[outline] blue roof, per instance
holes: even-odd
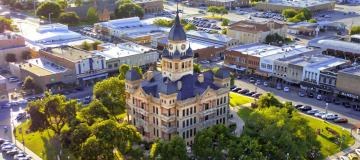
[[[230,72],[227,70],[223,68],[220,68],[215,75],[216,77],[221,79],[225,79],[230,77]]]
[[[149,80],[144,80],[141,84],[142,89],[148,94],[153,96],[159,98],[159,93],[167,94],[167,95],[175,93],[177,93],[177,100],[183,100],[194,97],[197,95],[199,95],[203,94],[208,87],[209,87],[215,90],[219,89],[220,87],[214,84],[213,81],[213,75],[211,71],[209,72],[205,72],[203,73],[204,77],[204,82],[202,83],[201,84],[198,80],[198,74],[194,74],[194,75],[189,74],[184,76],[180,79],[176,81],[171,81],[167,78],[162,76],[163,75],[159,72],[154,72],[153,75],[154,75],[152,80],[148,81]],[[181,85],[180,91],[179,89],[178,91],[177,85],[180,81]]]
[[[170,30],[168,37],[168,40],[175,41],[185,41],[186,39],[186,34],[184,30],[182,24],[181,26],[179,15],[177,11],[175,19],[175,23],[174,24]]]
[[[193,57],[193,51],[191,47],[189,45],[189,47],[186,51],[186,56]]]
[[[141,79],[141,75],[135,70],[134,69],[130,69],[129,72],[128,70],[125,76],[125,79],[128,80],[132,81]]]

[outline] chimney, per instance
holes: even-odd
[[[205,82],[204,81],[204,75],[203,74],[199,74],[198,77],[198,81],[201,83]]]

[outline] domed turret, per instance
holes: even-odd
[[[173,41],[185,41],[186,39],[186,34],[184,30],[182,24],[181,26],[179,15],[177,10],[176,15],[175,22],[170,31],[168,36],[168,40]]]

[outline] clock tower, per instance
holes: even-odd
[[[175,81],[180,79],[183,76],[189,74],[193,74],[193,52],[188,41],[186,39],[186,34],[180,22],[179,14],[178,10],[176,13],[175,22],[170,31],[168,37],[168,45],[163,51],[161,64],[162,68],[162,73],[164,77],[168,77],[171,81]]]

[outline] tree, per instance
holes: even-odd
[[[317,23],[317,20],[315,19],[309,19],[308,22],[311,23]]]
[[[82,42],[82,43],[80,47],[81,49],[89,51],[93,48],[92,47],[87,41],[86,41]]]
[[[63,9],[67,8],[68,4],[67,0],[56,0],[56,3],[60,5],[62,9]]]
[[[95,99],[87,106],[89,107],[84,108],[81,110],[79,115],[83,121],[86,121],[88,125],[91,125],[97,121],[105,120],[110,118],[110,113],[108,110],[99,100]]]
[[[87,21],[91,23],[95,23],[98,22],[99,19],[98,16],[96,8],[92,7],[90,7],[87,12]]]
[[[302,13],[303,13],[305,20],[310,20],[312,17],[312,12],[307,8],[303,8],[301,12]]]
[[[227,29],[223,29],[221,32],[221,33],[226,35],[227,33]]]
[[[213,18],[215,14],[218,13],[219,13],[218,7],[214,6],[209,6],[207,10],[207,12],[213,13],[212,14]]]
[[[351,35],[358,34],[360,33],[360,26],[352,26],[351,29],[350,33]]]
[[[142,73],[142,69],[141,68],[137,66],[134,66],[131,68],[137,71],[139,75],[140,75],[144,74]]]
[[[286,18],[291,18],[295,16],[298,12],[294,9],[292,8],[288,8],[290,9],[285,9],[282,11],[282,15]]]
[[[266,159],[266,157],[262,151],[261,145],[256,138],[251,137],[247,135],[246,135],[231,141],[230,142],[228,148],[229,148],[228,155],[228,159],[250,159],[248,160],[255,159]]]
[[[118,6],[115,11],[115,15],[117,18],[121,18],[136,17],[136,16],[142,18],[144,15],[144,9],[139,6],[139,5],[132,3],[123,3]]]
[[[0,22],[4,24],[4,29],[7,30],[13,30],[12,21],[13,23],[12,19],[7,18],[0,16]]]
[[[183,160],[188,159],[187,154],[185,140],[178,136],[173,136],[170,141],[167,141],[161,140],[158,142],[156,142],[152,145],[151,150],[150,157],[154,159],[157,157],[161,157],[157,159],[164,160]]]
[[[9,54],[6,54],[5,58],[6,62],[16,62],[17,61],[16,56],[16,55],[12,53],[7,53]]]
[[[272,93],[266,93],[261,96],[260,97],[257,103],[258,103],[258,107],[261,108],[265,108],[273,106],[278,107],[283,107],[283,104],[275,97],[274,96]]]
[[[232,141],[234,137],[231,133],[229,128],[222,124],[218,125],[216,125],[211,127],[207,129],[204,129],[197,133],[195,137],[194,142],[192,149],[195,157],[197,159],[225,159],[223,153],[224,150],[227,150],[227,145]]]
[[[116,77],[112,77],[96,83],[93,90],[93,94],[96,98],[100,100],[100,101],[109,111],[111,115],[115,118],[116,118],[116,114],[117,115],[124,112],[125,110],[125,84],[124,80],[120,80],[120,79]]]
[[[23,51],[22,54],[22,58],[23,60],[27,60],[31,58],[31,52],[29,51]]]
[[[60,14],[59,18],[59,22],[72,26],[77,25],[79,23],[80,19],[78,15],[74,12],[64,12]]]
[[[186,31],[192,30],[196,30],[197,29],[196,26],[190,23],[189,23],[185,25],[184,28]]]
[[[74,4],[76,4],[74,5],[78,7],[81,6],[83,4],[83,0],[75,0]]]
[[[261,144],[260,152],[265,153],[268,159],[315,159],[319,158],[317,154],[312,153],[318,153],[320,146],[319,142],[316,139],[316,135],[314,130],[309,126],[307,121],[301,117],[301,115],[295,111],[296,112],[290,112],[287,108],[269,107],[266,108],[258,109],[252,112],[247,119],[245,123],[247,124],[243,134],[250,136],[250,137],[258,140],[258,144]]]
[[[221,19],[223,16],[223,15],[228,14],[228,10],[223,6],[217,7],[218,9],[217,8],[217,13],[221,15]]]
[[[86,139],[86,141],[82,144],[81,145],[81,152],[80,156],[82,160],[90,160],[109,159],[114,159],[114,154],[113,152],[114,148],[110,145],[106,145],[106,143],[100,140],[95,136],[91,136],[90,138]]]
[[[59,136],[64,126],[73,119],[76,115],[76,109],[78,106],[76,100],[74,100],[66,101],[66,97],[62,95],[53,95],[47,92],[46,91],[44,98],[39,100],[34,101],[29,103],[28,110],[30,111],[31,109],[30,116],[32,121],[32,117],[37,120],[43,120],[44,122],[35,121],[38,123],[46,125],[45,126],[37,127],[34,128],[47,128],[53,130],[56,136]],[[35,118],[35,116],[42,116],[41,118],[37,117]],[[31,115],[31,113],[35,113],[35,115]],[[38,111],[33,110],[38,108]],[[31,122],[32,126],[35,123]]]
[[[120,75],[119,73],[119,79],[125,79],[125,76],[128,70],[130,70],[130,66],[127,64],[123,64],[119,67],[119,71]]]
[[[167,27],[171,27],[174,23],[174,21],[172,20],[170,20],[158,18],[159,19],[155,19],[153,22],[154,25]]]
[[[230,21],[230,20],[225,18],[222,20],[222,24],[220,25],[224,26],[228,26]]]
[[[58,18],[60,14],[62,11],[61,6],[59,4],[52,2],[47,2],[49,1],[45,2],[44,2],[39,5],[36,10],[36,15],[41,18],[48,18],[50,15],[53,18]]]
[[[23,83],[24,87],[22,87],[26,90],[34,89],[35,88],[35,84],[33,78],[31,76],[27,76],[24,81],[24,85]]]
[[[98,45],[102,44],[101,43],[101,42],[97,40],[98,41],[95,41],[92,45],[93,50],[97,50]]]
[[[199,64],[194,63],[193,66],[193,71],[196,73],[201,73],[201,65]]]
[[[85,142],[89,137],[91,134],[91,130],[89,126],[85,123],[82,123],[78,124],[73,127],[66,129],[61,132],[61,144],[62,146],[71,150],[71,153],[77,157],[80,157],[81,153],[81,144],[85,143]]]

